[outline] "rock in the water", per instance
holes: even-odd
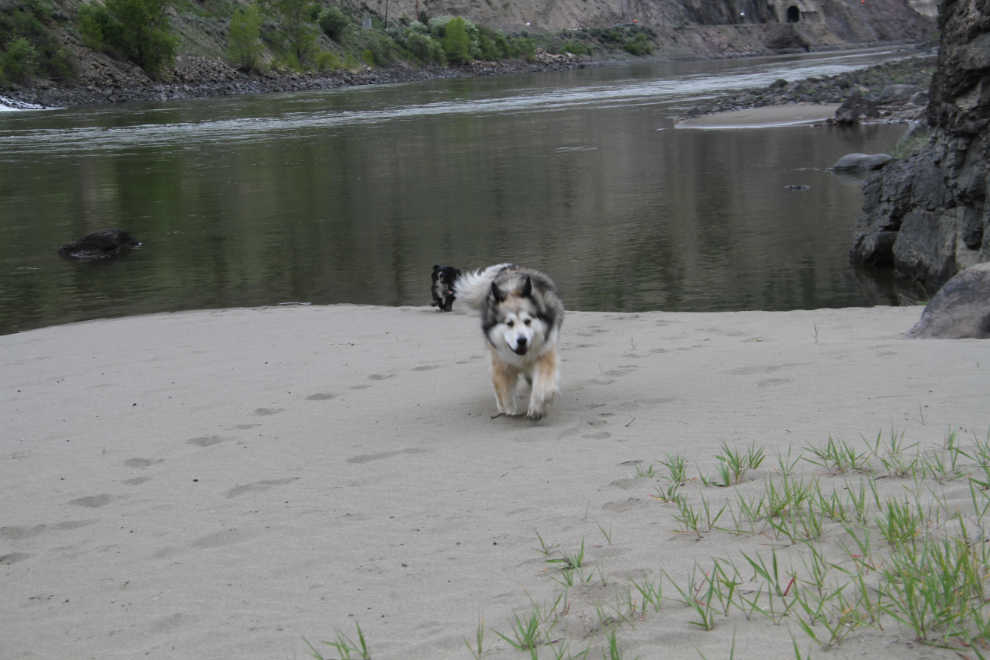
[[[973,266],[952,277],[937,293],[925,309],[918,323],[907,333],[906,338],[941,338],[945,339],[976,338],[981,339],[990,337],[990,262]]]
[[[58,251],[61,256],[71,258],[88,259],[112,257],[127,249],[139,246],[140,242],[131,236],[128,232],[118,229],[107,229],[90,233],[74,242],[62,246]]]
[[[854,153],[844,156],[831,167],[832,170],[838,171],[861,170],[870,171],[877,170],[893,160],[892,156],[885,154],[871,154]]]

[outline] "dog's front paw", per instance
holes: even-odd
[[[533,421],[537,421],[543,418],[546,412],[546,408],[541,405],[531,405],[527,413],[527,417]]]

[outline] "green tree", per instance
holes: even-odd
[[[317,50],[317,33],[312,21],[312,0],[259,0],[259,4],[264,12],[279,24],[276,34],[276,47],[290,63],[294,60],[297,66],[303,62],[312,59]]]
[[[443,40],[443,45],[446,56],[450,62],[461,63],[471,61],[471,44],[466,30],[464,18],[456,17],[447,23]]]
[[[331,6],[322,11],[319,16],[318,21],[320,27],[328,37],[339,42],[341,37],[345,34],[351,23],[350,19],[337,7]]]
[[[17,82],[24,81],[35,73],[38,57],[37,51],[25,37],[18,37],[11,40],[7,45],[6,51],[0,59],[0,72],[3,76]]]
[[[256,4],[249,4],[245,7],[239,8],[231,18],[228,33],[228,59],[237,65],[241,71],[248,72],[255,70],[259,70],[263,48],[260,39],[260,30],[263,19]]]
[[[106,0],[104,7],[94,6],[84,6],[80,8],[77,26],[86,45],[93,48],[111,48],[151,73],[157,73],[174,64],[178,39],[172,35],[167,12],[174,0]]]

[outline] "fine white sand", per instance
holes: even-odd
[[[513,616],[527,617],[533,602],[548,611],[561,593],[559,564],[547,563],[537,538],[574,554],[585,543],[586,582],[573,586],[553,614],[552,645],[538,646],[539,658],[552,658],[561,644],[599,659],[608,636],[599,619],[630,593],[630,580],[659,580],[662,570],[682,586],[721,557],[745,566],[742,556],[778,554],[781,564],[800,566],[808,548],[766,534],[684,533],[675,506],[651,497],[666,484],[660,462],[671,452],[687,458],[690,481],[683,488],[697,507],[757,493],[774,474],[774,452],[823,445],[831,435],[858,447],[891,429],[924,450],[941,445],[950,426],[963,437],[985,437],[990,426],[990,344],[977,340],[903,340],[922,312],[920,307],[736,313],[568,313],[561,333],[562,395],[542,422],[492,416],[495,410],[483,340],[474,312],[341,305],[200,311],[81,323],[0,336],[0,420],[0,658],[119,659],[148,658],[272,659],[308,657],[307,639],[330,658],[337,628],[356,642],[359,623],[375,660],[471,658],[463,637],[473,641],[482,615],[491,658],[528,658],[494,634],[511,635]],[[616,625],[624,658],[730,658],[746,659],[794,657],[790,631],[806,653],[809,643],[792,614],[777,623],[733,609],[706,633],[664,577],[664,608]],[[827,655],[831,658],[955,658],[951,651],[915,644],[913,632],[889,620],[882,630],[862,625]],[[733,448],[765,447],[768,459],[743,484],[729,488],[705,487],[697,475],[714,475],[722,442]],[[845,479],[803,460],[795,476],[841,490]],[[820,541],[831,559],[842,562],[841,531],[832,525]],[[909,480],[877,480],[888,493],[902,493]],[[965,503],[970,491],[960,484],[947,497]],[[636,477],[652,464],[656,476]]]

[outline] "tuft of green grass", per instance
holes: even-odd
[[[369,652],[365,638],[359,626],[356,621],[358,640],[357,644],[339,629],[335,629],[336,640],[331,642],[326,641],[320,642],[331,647],[339,654],[340,660],[372,660]],[[309,642],[303,639],[310,648],[313,657],[317,660],[330,660],[324,658]]]

